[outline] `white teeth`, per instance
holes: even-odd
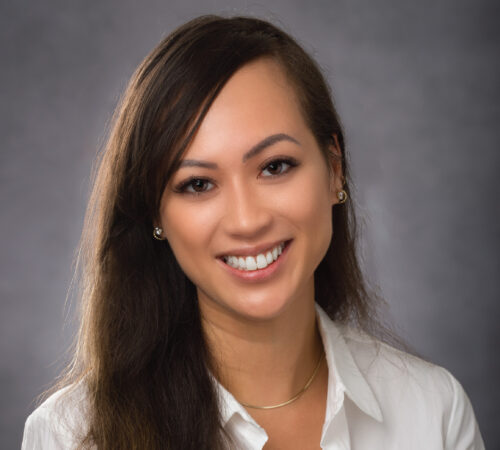
[[[266,258],[263,254],[259,254],[256,259],[257,267],[260,269],[267,267],[268,264]]]
[[[256,270],[257,268],[257,264],[254,257],[248,256],[247,256],[245,260],[245,265],[247,270]]]
[[[243,257],[233,256],[226,256],[222,259],[230,266],[237,269],[247,271],[253,271],[258,269],[262,269],[266,267],[277,259],[281,254],[284,247],[284,243],[281,243],[265,254],[259,254],[254,257],[252,256]]]

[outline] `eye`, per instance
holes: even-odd
[[[178,184],[174,189],[176,193],[192,195],[196,196],[208,193],[213,189],[214,184],[210,179],[194,177],[192,177]],[[293,168],[299,165],[299,162],[293,158],[287,157],[280,157],[267,162],[261,167],[261,171],[264,172],[268,171],[270,175],[264,175],[264,178],[272,178],[281,176],[286,174]]]
[[[208,184],[212,185],[213,184],[210,180],[201,178],[190,178],[179,185],[174,190],[179,193],[184,193],[196,195],[202,194],[209,191],[207,187]]]
[[[274,177],[282,175],[286,173],[291,170],[291,168],[295,167],[299,164],[295,159],[289,158],[277,158],[265,164],[263,168],[263,172],[267,170],[271,174],[267,177]]]

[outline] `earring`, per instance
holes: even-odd
[[[163,238],[162,237],[162,233],[163,231],[161,227],[154,227],[153,232],[153,237],[156,239],[161,241],[165,239]]]
[[[337,193],[338,201],[339,199],[339,204],[342,204],[346,202],[347,198],[347,193],[346,191],[342,189]]]

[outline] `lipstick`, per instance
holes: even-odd
[[[225,263],[221,258],[217,258],[217,262],[222,265],[224,269],[228,271],[228,273],[236,278],[236,279],[247,282],[255,282],[267,280],[277,273],[286,261],[288,254],[289,248],[293,240],[285,241],[285,245],[279,257],[265,268],[251,271],[247,271],[234,268]]]

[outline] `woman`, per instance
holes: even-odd
[[[185,24],[160,43],[138,68],[122,100],[100,167],[88,212],[83,251],[82,321],[75,359],[60,388],[26,420],[23,448],[182,449],[318,449],[484,448],[471,406],[461,386],[447,371],[399,351],[370,336],[387,336],[376,318],[376,308],[365,287],[355,254],[354,224],[343,133],[326,84],[316,64],[290,36],[266,22],[257,19],[204,16]]]

